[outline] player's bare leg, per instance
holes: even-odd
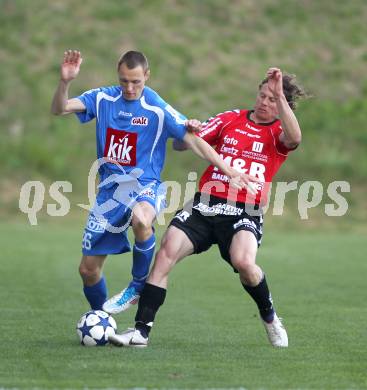
[[[169,273],[177,262],[189,255],[193,253],[193,245],[184,232],[174,226],[170,226],[162,239],[161,247],[156,255],[153,267],[140,297],[138,310],[135,319],[136,323],[135,328],[129,329],[125,332],[119,335],[110,336],[109,341],[113,344],[119,346],[146,347],[148,344],[148,337],[157,312],[165,299]]]
[[[135,238],[138,241],[144,241],[148,239],[153,234],[153,230],[152,226],[156,216],[155,210],[151,204],[147,202],[143,201],[136,204],[136,205],[133,209],[133,215],[131,223]]]
[[[162,239],[161,246],[156,256],[152,269],[148,278],[147,282],[158,287],[166,289],[168,282],[168,276],[173,267],[183,258],[193,253],[194,248],[192,243],[184,232],[174,226],[170,226]]]
[[[105,302],[103,309],[107,312],[113,314],[119,313],[125,311],[133,305],[137,303],[149,272],[149,268],[153,257],[155,246],[155,237],[152,225],[156,215],[154,207],[145,200],[136,204],[132,211],[132,221],[131,223],[135,238],[135,242],[133,250],[132,280],[126,288]]]
[[[230,248],[231,263],[239,273],[241,282],[244,288],[254,300],[259,309],[261,318],[267,332],[269,340],[273,346],[284,347],[288,347],[288,339],[287,334],[280,320],[274,310],[271,295],[269,291],[264,273],[256,263],[257,243],[256,239],[252,232],[241,230],[234,235]]]
[[[90,305],[93,310],[100,310],[107,297],[107,292],[106,283],[104,278],[102,274],[103,265],[107,255],[95,256],[89,256],[83,255],[79,267],[79,272],[83,281],[84,288],[83,289],[85,295]]]

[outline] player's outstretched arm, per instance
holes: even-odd
[[[196,133],[201,131],[202,129],[202,124],[199,120],[195,119],[190,119],[186,121],[186,128],[188,132],[192,133]],[[173,139],[173,149],[177,151],[184,151],[188,149],[188,147],[184,140]]]
[[[196,154],[200,157],[206,160],[212,164],[216,166],[226,175],[230,178],[234,178],[240,174],[232,168],[226,163],[224,161],[214,149],[205,141],[199,137],[192,133],[187,132],[183,139],[188,149],[189,148]]]
[[[290,149],[294,148],[300,144],[302,137],[300,126],[294,113],[290,107],[288,103],[284,94],[283,87],[283,76],[281,70],[278,68],[270,68],[267,72],[268,82],[268,88],[273,94],[276,100],[277,108],[279,113],[279,117],[281,121],[283,131],[280,137],[281,142]]]
[[[184,151],[188,149],[188,148],[185,142],[181,140],[175,139],[174,138],[172,145],[174,150],[177,151]]]
[[[189,148],[196,154],[200,157],[206,160],[212,164],[220,169],[225,175],[229,177],[231,186],[239,190],[245,187],[250,192],[253,194],[257,193],[255,184],[261,181],[257,178],[237,171],[233,168],[229,166],[209,144],[205,141],[199,137],[192,133],[186,133],[186,134],[183,140],[187,146]]]
[[[74,50],[69,50],[64,53],[64,57],[60,69],[60,80],[54,95],[52,102],[51,109],[51,113],[55,115],[62,115],[77,112],[83,112],[86,108],[82,102],[78,99],[69,99],[68,96],[69,87],[72,81],[76,78],[79,73],[82,61],[81,52]]]

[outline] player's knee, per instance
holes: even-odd
[[[237,267],[236,269],[238,270],[240,277],[241,281],[247,285],[252,286],[256,286],[261,281],[262,275],[262,269],[255,264],[256,263],[240,262]]]
[[[134,216],[132,220],[132,227],[135,233],[138,232],[142,232],[148,230],[152,228],[152,222],[150,217],[146,216],[138,216],[140,217]]]
[[[255,259],[251,254],[247,254],[242,256],[241,257],[232,259],[232,263],[235,269],[242,275],[251,275],[255,272],[256,268],[255,263]]]
[[[242,270],[239,271],[241,281],[245,284],[249,286],[256,286],[260,281],[259,275],[256,269],[252,268],[249,268],[244,271]]]
[[[88,282],[92,280],[98,279],[98,278],[100,274],[100,268],[95,266],[95,265],[85,262],[82,261],[79,266],[79,273],[83,281]]]

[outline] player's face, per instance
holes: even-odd
[[[149,77],[149,69],[145,73],[141,65],[135,68],[130,69],[123,63],[120,67],[118,71],[119,81],[122,91],[123,95],[126,100],[136,100],[140,98],[146,82]]]
[[[266,82],[261,88],[258,93],[256,100],[254,109],[254,113],[256,118],[259,122],[263,122],[265,123],[273,121],[278,115],[278,109],[277,111],[276,101],[273,95],[269,89]]]

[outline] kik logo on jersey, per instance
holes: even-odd
[[[108,161],[122,165],[127,166],[136,166],[136,153],[137,137],[137,133],[130,132],[108,128],[107,130],[105,147],[104,152],[104,156]]]

